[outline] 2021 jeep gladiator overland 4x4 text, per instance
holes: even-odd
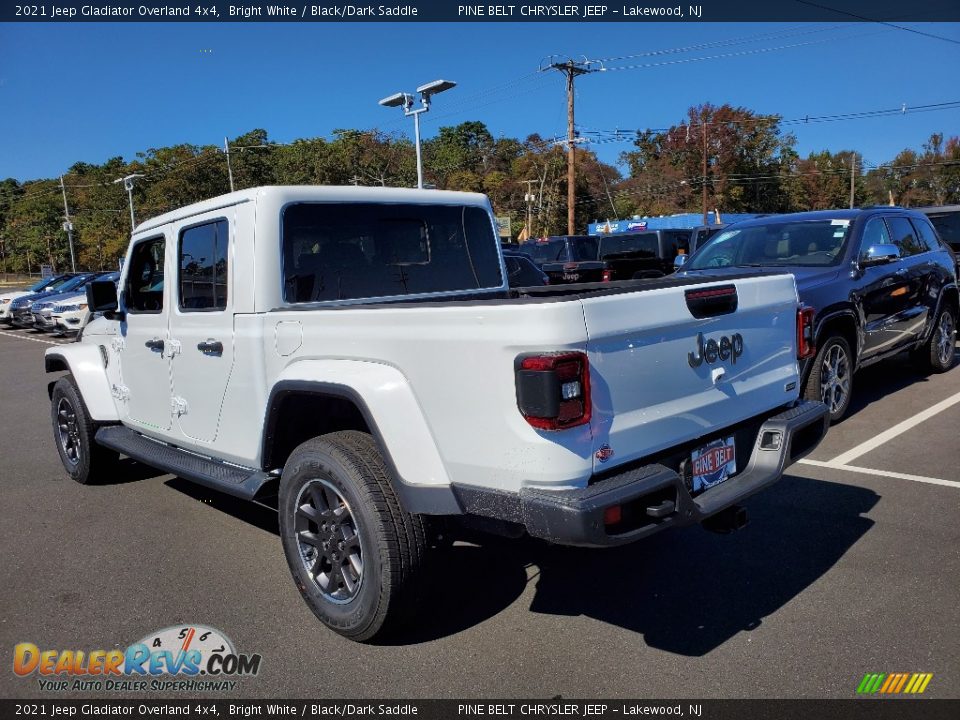
[[[468,517],[485,527],[574,545],[603,546],[626,543],[670,527],[706,521],[732,526],[743,520],[738,501],[778,480],[786,466],[817,446],[827,427],[824,404],[798,400],[798,354],[808,354],[811,313],[799,310],[793,278],[786,274],[731,276],[721,282],[673,279],[509,289],[489,201],[480,194],[376,188],[266,187],[217,197],[141,223],[132,236],[118,292],[110,282],[90,285],[89,309],[106,314],[87,325],[79,342],[49,349],[45,369],[68,373],[49,383],[55,442],[67,472],[80,483],[109,476],[119,454],[244,499],[276,496],[283,548],[296,585],[315,614],[332,629],[355,640],[369,640],[404,621],[414,604],[436,518]]]

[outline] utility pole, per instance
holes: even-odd
[[[533,239],[532,218],[532,211],[533,203],[536,197],[532,190],[532,184],[539,182],[536,180],[521,181],[527,183],[527,191],[524,198],[527,205],[526,225],[527,239]]]
[[[850,188],[850,209],[853,209],[855,204],[855,185],[856,163],[856,154],[851,152],[851,165]]]
[[[603,68],[591,68],[592,63],[585,58],[580,62],[569,59],[565,62],[558,62],[550,63],[548,67],[564,73],[567,79],[566,86],[567,93],[568,127],[567,141],[568,169],[567,177],[568,191],[567,195],[568,215],[568,234],[573,235],[575,231],[575,137],[574,92],[574,80],[576,76],[596,71]]]
[[[133,201],[132,196],[132,192],[134,185],[134,180],[137,178],[143,177],[143,174],[135,173],[124,177],[114,180],[114,184],[122,182],[123,183],[128,195],[130,213],[131,227],[131,234],[135,227],[135,218]]]
[[[75,258],[73,238],[73,225],[70,217],[63,177],[61,174],[60,179],[60,186],[62,191],[65,214],[65,221],[62,228],[67,232],[71,261],[71,271],[76,272]]]
[[[228,140],[226,136],[224,138],[224,151],[226,156],[227,162],[229,181],[230,192],[234,192],[234,181],[233,177],[231,161],[230,156],[230,150]]]
[[[704,112],[701,117],[701,123],[703,144],[702,167],[702,225],[708,225],[707,194],[707,130],[706,113]]]

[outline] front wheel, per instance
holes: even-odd
[[[51,417],[55,443],[65,470],[78,483],[87,484],[98,478],[104,478],[115,466],[119,456],[116,452],[97,444],[94,439],[96,429],[80,393],[71,376],[67,375],[61,378],[55,383],[51,396]]]
[[[849,408],[852,395],[853,379],[853,362],[849,345],[843,337],[836,335],[829,337],[824,341],[815,358],[812,369],[806,383],[804,394],[806,399],[820,401],[827,405],[830,412],[830,422],[835,423],[844,417]]]
[[[341,431],[311,439],[295,449],[284,466],[280,485],[279,514],[281,538],[287,562],[296,584],[308,606],[323,623],[336,632],[354,641],[369,641],[383,637],[409,620],[414,612],[420,581],[420,572],[427,546],[427,534],[421,517],[404,512],[391,486],[389,471],[372,436],[358,431]]]

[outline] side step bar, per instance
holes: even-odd
[[[146,437],[124,426],[107,426],[99,429],[96,434],[96,442],[142,463],[230,495],[247,500],[253,500],[258,492],[268,481],[277,479],[262,471],[225,464]]]

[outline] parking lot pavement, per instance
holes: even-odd
[[[768,697],[852,697],[865,672],[933,672],[926,697],[960,697],[960,617],[956,611],[960,570],[960,489],[953,429],[960,418],[960,402],[913,426],[910,419],[960,392],[960,368],[939,376],[904,375],[909,365],[899,362],[868,370],[858,380],[856,413],[833,429],[811,464],[797,464],[783,481],[746,502],[752,524],[738,533],[721,537],[696,528],[667,532],[630,547],[600,551],[558,548],[534,541],[485,540],[433,556],[432,582],[421,608],[422,621],[394,646],[362,646],[345,641],[321,627],[301,601],[288,574],[277,534],[276,515],[129,462],[109,484],[83,487],[66,480],[53,445],[40,343],[20,331],[0,332],[3,520],[0,529],[6,582],[0,584],[0,649],[28,641],[49,649],[110,649],[127,646],[154,630],[182,623],[201,623],[222,630],[242,652],[263,655],[261,674],[244,680],[228,697]],[[0,669],[0,693],[5,697],[42,697],[36,679],[19,678]],[[865,445],[897,426],[904,430],[876,447]],[[845,465],[835,459],[864,446],[868,449]]]

